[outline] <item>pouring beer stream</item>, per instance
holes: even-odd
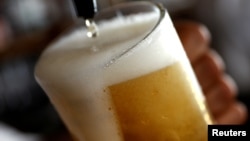
[[[94,38],[98,36],[98,29],[93,19],[94,16],[97,11],[97,5],[96,0],[74,0],[75,7],[77,14],[78,17],[82,17],[83,18],[85,22],[85,26],[87,27],[88,33],[87,31],[87,36],[90,38]]]

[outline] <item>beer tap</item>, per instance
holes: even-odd
[[[81,17],[85,19],[92,19],[97,11],[97,5],[96,0],[74,0],[74,4],[76,9],[77,15],[79,17]]]

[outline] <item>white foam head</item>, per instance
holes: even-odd
[[[180,55],[177,55],[180,44],[169,17],[164,19],[160,25],[145,39],[141,42],[142,39],[152,30],[159,20],[159,13],[152,13],[148,14],[144,14],[136,15],[124,18],[125,17],[119,17],[108,21],[104,21],[100,24],[98,26],[100,34],[97,38],[93,39],[86,36],[86,30],[84,29],[76,31],[72,34],[61,39],[55,43],[51,44],[41,56],[42,60],[38,63],[39,71],[46,74],[49,78],[53,79],[61,73],[54,75],[50,75],[47,72],[53,69],[66,73],[60,75],[67,75],[72,73],[76,75],[88,75],[88,78],[95,78],[99,74],[94,74],[94,72],[103,73],[108,84],[111,84],[129,79],[141,75],[148,73],[171,64],[177,60]],[[136,46],[130,52],[118,59],[116,59],[115,63],[111,63],[116,56],[118,56],[136,44]],[[99,72],[95,70],[99,68]],[[110,67],[104,67],[108,65]],[[55,79],[60,79],[60,77]]]

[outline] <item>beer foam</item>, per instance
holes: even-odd
[[[106,81],[111,84],[123,81],[148,73],[176,62],[179,57],[183,54],[178,50],[181,45],[179,41],[169,17],[165,18],[161,24],[142,42],[139,43],[136,47],[132,49],[125,55],[118,59],[115,58],[136,44],[146,36],[154,27],[159,18],[159,14],[151,13],[149,14],[143,14],[127,17],[119,17],[108,21],[104,21],[98,25],[100,35],[96,38],[87,38],[85,29],[79,30],[53,44],[44,52],[43,56],[50,57],[52,62],[56,61],[60,58],[65,61],[67,59],[75,59],[75,67],[71,67],[69,71],[74,71],[79,68],[83,74],[89,72],[83,72],[86,70],[91,70],[88,75],[94,72],[89,68],[96,69],[103,69]],[[56,62],[60,65],[64,64],[66,62]],[[104,69],[100,67],[109,66]],[[96,73],[92,76],[95,77]],[[50,56],[49,54],[54,54]]]
[[[67,81],[72,79],[72,77],[82,77],[82,83],[91,83],[91,85],[85,89],[93,90],[92,86],[100,82],[95,82],[96,76],[100,77],[98,81],[105,81],[104,85],[108,86],[117,83],[141,76],[172,64],[185,56],[185,53],[180,49],[182,48],[176,32],[168,15],[164,15],[166,16],[154,31],[148,36],[147,35],[155,26],[159,18],[159,13],[154,13],[140,14],[127,17],[119,17],[112,19],[109,21],[103,21],[98,24],[100,35],[96,38],[89,38],[86,34],[86,29],[80,29],[51,44],[43,53],[36,67],[37,68],[35,73],[42,76],[46,81],[51,80],[55,81],[60,84],[63,81]],[[137,46],[128,51],[128,49],[135,45]]]

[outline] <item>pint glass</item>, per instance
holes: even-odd
[[[128,2],[98,12],[93,20],[96,25],[98,33],[97,37],[91,37],[87,36],[89,31],[83,22],[79,22],[75,27],[52,43],[43,52],[36,66],[35,75],[38,82],[45,91],[69,130],[76,139],[80,141],[203,141],[207,140],[207,125],[211,123],[204,99],[201,90],[169,16],[164,8],[157,4],[149,2]]]

